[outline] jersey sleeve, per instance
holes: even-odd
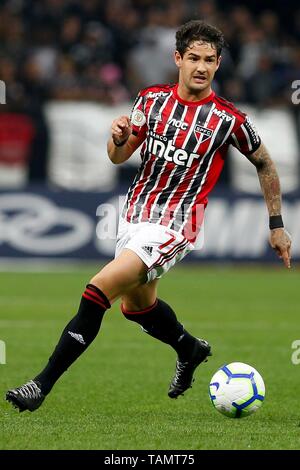
[[[147,127],[147,122],[145,112],[145,95],[140,92],[137,96],[133,105],[130,117],[130,119],[132,126],[132,134],[136,136],[142,137],[142,136],[146,137]]]
[[[250,119],[247,115],[244,115],[244,118],[239,125],[232,133],[230,137],[230,143],[235,147],[243,154],[250,154],[257,150],[261,143],[261,139],[257,132],[256,128],[255,128]]]

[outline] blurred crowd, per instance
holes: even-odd
[[[0,77],[7,85],[7,103],[14,108],[30,108],[34,112],[47,100],[87,100],[112,104],[125,102],[133,98],[139,89],[151,84],[176,81],[177,72],[173,62],[173,53],[175,45],[175,33],[179,25],[192,18],[204,19],[223,30],[229,47],[224,51],[222,65],[217,75],[214,86],[218,93],[233,101],[248,102],[264,106],[290,103],[292,81],[300,78],[300,8],[297,3],[290,0],[288,9],[285,2],[272,2],[221,0],[108,0],[46,0],[42,1],[26,0],[1,0],[0,5]],[[273,9],[267,9],[268,2]]]
[[[62,143],[59,128],[55,135],[49,123],[48,104],[54,100],[59,103],[70,101],[126,106],[134,99],[138,90],[153,84],[177,81],[177,71],[173,58],[176,31],[180,25],[191,19],[202,19],[215,25],[223,31],[228,45],[222,54],[222,62],[215,79],[213,87],[217,93],[238,104],[249,103],[261,109],[272,106],[290,106],[297,123],[299,108],[291,104],[292,82],[300,79],[300,8],[297,0],[264,0],[172,0],[0,0],[0,93],[6,85],[6,105],[0,104],[0,187],[19,187],[29,182],[49,182],[49,162],[52,158],[50,150],[58,159],[53,142],[59,142],[64,150],[62,160],[66,159],[66,142]],[[83,152],[75,144],[71,153],[75,163]],[[68,135],[64,130],[63,136],[68,142]],[[299,126],[295,124],[300,139]],[[228,178],[223,171],[223,178]]]

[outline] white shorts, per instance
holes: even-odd
[[[185,257],[188,253],[194,249],[194,245],[180,234],[162,225],[146,222],[134,224],[128,222],[124,219],[120,218],[119,223],[116,248],[115,253],[116,258],[124,248],[130,249],[136,253],[148,267],[147,282],[159,278],[178,262]]]

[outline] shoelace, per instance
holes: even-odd
[[[183,362],[177,361],[176,364],[176,370],[174,380],[174,381],[177,385],[178,381],[180,381],[181,377],[181,375],[185,370],[185,368],[188,363],[189,362]]]
[[[31,380],[31,381],[16,389],[20,394],[23,398],[34,398],[32,399],[38,398],[40,397],[41,391],[40,389],[35,382]]]

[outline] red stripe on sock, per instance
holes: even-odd
[[[94,297],[98,299],[99,300],[104,301],[103,297],[99,294],[93,290],[89,288],[87,288],[86,287],[85,292]]]
[[[87,299],[95,303],[96,303],[106,310],[107,308],[107,306],[99,300],[96,299],[91,296],[85,291],[82,296]]]
[[[95,286],[91,284],[88,284],[86,287],[85,292],[86,292],[93,297],[94,297],[102,302],[103,302],[107,309],[111,307],[110,301],[109,300],[103,292]]]
[[[150,306],[146,308],[139,311],[127,311],[123,306],[123,304],[121,304],[121,310],[123,314],[142,314],[146,313],[151,310],[155,308],[157,304],[158,300],[156,298],[156,301]]]
[[[103,303],[106,307],[107,308],[106,302],[101,295],[94,291],[88,288],[86,288],[85,293],[86,293],[97,300]]]

